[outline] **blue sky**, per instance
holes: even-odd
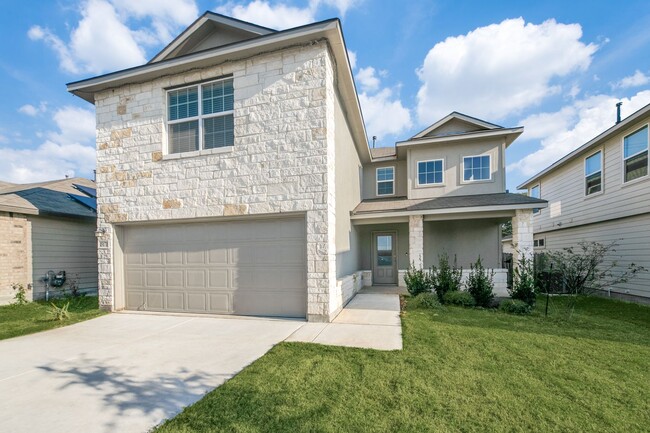
[[[508,187],[513,191],[517,184],[614,124],[616,102],[622,100],[624,117],[650,103],[650,12],[645,1],[554,1],[534,2],[333,0],[271,1],[119,0],[61,0],[53,1],[10,2],[4,5],[0,26],[6,45],[0,53],[0,88],[4,96],[0,111],[0,181],[28,182],[59,178],[67,174],[91,177],[94,166],[94,107],[66,92],[65,83],[146,62],[206,9],[280,29],[337,16],[341,17],[369,135],[378,135],[378,145],[392,145],[396,140],[405,139],[452,111],[459,111],[505,126],[524,126],[526,132],[507,151]]]

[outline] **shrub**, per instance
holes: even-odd
[[[428,272],[422,269],[419,269],[412,263],[406,273],[404,278],[408,291],[412,296],[416,296],[421,293],[427,293],[431,292],[433,287],[431,274],[433,272]]]
[[[408,302],[410,307],[417,308],[436,309],[442,307],[435,293],[420,293]]]
[[[475,300],[471,294],[465,291],[448,291],[444,296],[444,303],[453,305],[457,305],[465,307],[473,307],[477,304]]]
[[[513,299],[519,300],[524,302],[528,305],[532,307],[535,305],[536,299],[536,286],[533,261],[524,254],[520,254],[520,257],[513,271],[513,287],[508,290],[510,295]]]
[[[50,309],[48,312],[52,320],[62,321],[70,317],[69,312],[70,302],[67,302],[60,307],[55,304],[56,303],[51,303]]]
[[[476,305],[482,307],[489,307],[494,296],[493,293],[493,284],[494,270],[489,271],[484,268],[480,256],[476,263],[471,266],[471,270],[466,282],[467,290],[476,302]]]
[[[509,299],[501,302],[499,309],[507,313],[519,315],[525,315],[531,312],[532,308],[529,304],[521,300],[515,299]]]
[[[28,303],[29,301],[26,294],[28,289],[28,288],[19,283],[14,283],[12,284],[11,285],[12,289],[16,292],[14,296],[14,305],[23,305]]]
[[[439,268],[432,273],[432,279],[433,287],[441,303],[445,294],[450,291],[460,291],[462,274],[462,268],[457,268],[457,263],[455,255],[453,267],[449,264],[448,254],[444,253],[439,256]]]

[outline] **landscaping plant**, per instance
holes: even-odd
[[[499,306],[500,310],[510,314],[523,315],[529,314],[532,310],[532,306],[522,300],[514,299],[506,299],[501,302]]]
[[[490,305],[494,297],[493,292],[493,283],[494,271],[485,269],[479,256],[476,263],[471,266],[471,270],[465,283],[468,293],[474,298],[477,306],[488,308]]]
[[[414,263],[411,263],[406,273],[404,278],[408,292],[413,296],[416,296],[421,293],[427,293],[431,292],[433,288],[432,277],[433,271],[425,271],[425,270],[416,268]]]
[[[449,258],[446,252],[439,256],[439,267],[432,272],[432,276],[433,288],[437,295],[440,302],[442,302],[445,294],[450,291],[460,291],[462,274],[462,268],[457,268],[457,263],[456,256],[454,256],[453,268],[449,263]]]
[[[413,308],[438,309],[442,307],[440,302],[436,294],[432,293],[420,293],[411,300],[409,302],[409,306]]]
[[[12,283],[11,285],[12,289],[16,292],[14,296],[14,305],[26,305],[29,301],[26,294],[28,289],[23,285],[19,283]]]
[[[65,320],[70,318],[69,308],[70,306],[70,302],[67,302],[60,307],[55,304],[56,303],[52,303],[49,312],[50,316],[52,320],[61,321]]]
[[[528,305],[532,307],[535,305],[536,299],[536,284],[535,279],[533,259],[525,255],[527,254],[520,253],[520,257],[513,271],[513,285],[511,289],[508,289],[510,295],[512,299],[523,301]]]
[[[456,305],[466,307],[472,307],[476,306],[476,302],[474,298],[471,294],[466,291],[448,291],[444,296],[444,303],[447,304]]]

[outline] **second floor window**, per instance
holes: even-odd
[[[530,197],[538,199],[541,199],[541,193],[540,186],[539,184],[530,188],[529,195]],[[540,212],[540,208],[536,208],[532,210],[535,215],[536,214]]]
[[[376,172],[377,180],[377,196],[388,195],[394,195],[394,167],[384,167],[382,168],[377,168]]]
[[[602,153],[599,151],[590,156],[585,159],[585,195],[590,195],[602,191]]]
[[[646,126],[624,138],[623,151],[624,181],[628,182],[638,178],[645,177],[648,173],[648,126]]]
[[[429,161],[418,161],[418,184],[421,185],[443,184],[443,160],[431,160]]]
[[[463,158],[463,164],[464,168],[463,179],[466,182],[480,181],[491,180],[490,156],[488,154],[483,156],[472,156]]]
[[[193,86],[168,91],[167,95],[168,111],[167,121],[168,129],[168,150],[169,154],[218,148],[228,146],[234,146],[234,97],[233,80],[230,78]]]

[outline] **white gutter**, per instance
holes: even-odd
[[[540,209],[548,207],[547,203],[530,203],[526,204],[493,206],[484,206],[462,207],[440,209],[405,211],[377,211],[366,213],[354,214],[349,217],[352,219],[368,219],[373,218],[396,217],[419,215],[433,215],[484,212],[509,210],[532,209]]]

